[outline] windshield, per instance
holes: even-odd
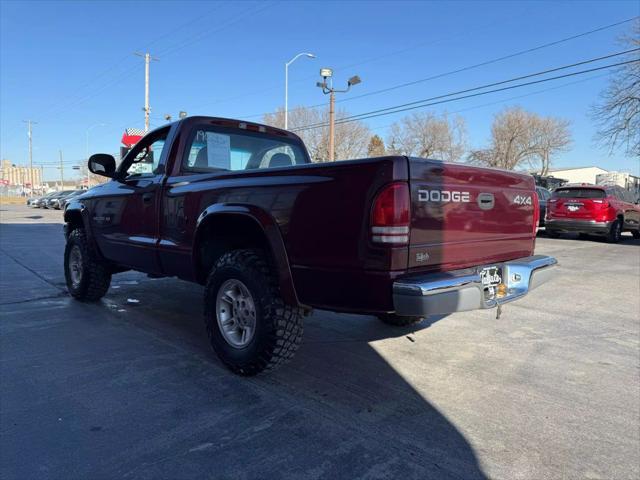
[[[590,188],[562,188],[554,190],[552,197],[555,198],[573,198],[596,199],[600,199],[605,198],[606,195],[604,190],[600,189]]]

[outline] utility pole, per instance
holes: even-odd
[[[60,164],[60,176],[62,189],[64,190],[64,182],[63,163],[63,154],[62,150],[59,150]]]
[[[361,79],[356,75],[352,77],[348,80],[346,89],[339,90],[334,88],[332,79],[333,71],[329,68],[322,68],[319,73],[323,79],[322,83],[317,81],[316,86],[321,87],[323,94],[330,94],[329,117],[329,144],[328,161],[335,161],[335,99],[334,97],[335,93],[345,93],[349,91],[352,86],[361,83]],[[326,82],[328,78],[330,82]]]
[[[335,160],[335,147],[334,143],[335,135],[334,137],[335,123],[335,92],[332,88],[330,92],[329,113],[329,161],[332,162]]]
[[[158,61],[158,59],[151,56],[148,52],[144,54],[136,52],[135,51],[135,55],[139,56],[144,58],[145,62],[145,105],[143,109],[145,113],[145,133],[149,131],[150,115],[149,93],[150,73],[150,60]]]
[[[29,158],[29,177],[31,185],[30,192],[30,196],[33,196],[34,179],[33,170],[32,144],[32,125],[36,124],[38,123],[31,120],[24,120],[23,122],[28,124],[28,136]]]

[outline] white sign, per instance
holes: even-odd
[[[230,144],[230,136],[228,135],[220,134],[212,132],[206,132],[207,148],[207,161],[209,167],[226,169],[230,169],[231,165]]]

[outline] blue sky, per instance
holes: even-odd
[[[87,128],[98,124],[90,132],[90,151],[116,152],[125,127],[143,127],[144,79],[143,60],[132,53],[149,51],[160,59],[151,65],[152,126],[162,125],[164,114],[180,112],[260,120],[258,115],[284,105],[284,63],[298,52],[311,51],[317,59],[299,59],[290,69],[289,105],[316,105],[327,100],[315,85],[320,67],[333,67],[337,84],[357,73],[364,81],[342,99],[454,70],[640,15],[638,1],[564,2],[295,2],[291,1],[159,2],[3,1],[0,5],[0,155],[20,165],[28,161],[25,119],[34,119],[34,164],[52,164],[62,148],[67,167],[84,159]],[[606,168],[640,173],[639,160],[617,152],[612,155],[594,145],[595,126],[587,113],[608,80],[603,71],[429,108],[432,112],[459,112],[466,120],[471,146],[482,147],[487,143],[494,114],[508,105],[519,105],[530,111],[570,119],[574,142],[571,150],[556,157],[554,167],[597,165]],[[463,89],[619,51],[616,41],[631,25],[627,24],[497,63],[381,94],[345,101],[339,106],[355,114]],[[404,114],[397,114],[367,120],[374,132],[386,137],[387,127]],[[58,170],[48,165],[44,178],[58,178]]]

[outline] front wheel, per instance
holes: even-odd
[[[209,276],[205,291],[205,321],[207,333],[213,349],[224,364],[235,373],[247,376],[255,375],[265,370],[270,370],[284,363],[293,357],[301,342],[303,331],[303,312],[302,308],[286,305],[280,294],[275,274],[261,251],[245,249],[227,252],[218,260]]]
[[[640,239],[640,229],[635,229],[637,230],[632,230],[631,232],[634,239]]]
[[[413,316],[402,316],[394,314],[379,314],[378,317],[383,323],[394,326],[403,327],[412,325],[421,322],[425,317]]]
[[[82,301],[97,301],[105,295],[109,288],[111,280],[111,273],[107,265],[99,259],[89,242],[83,229],[75,229],[70,233],[65,247],[64,262],[65,279],[69,293],[75,298]]]

